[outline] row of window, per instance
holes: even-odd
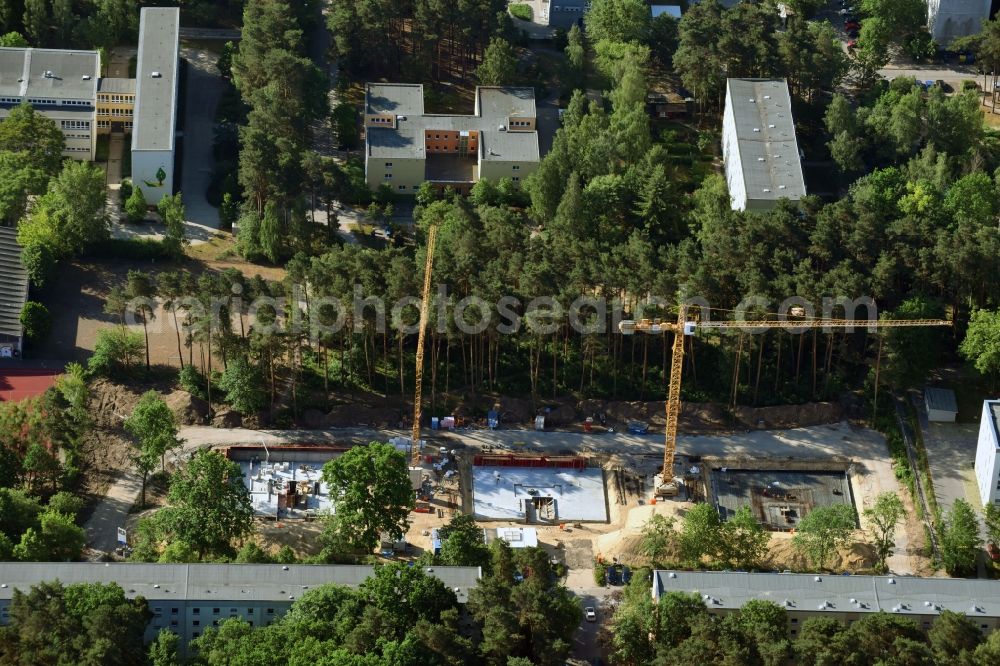
[[[163,612],[163,607],[153,607],[154,616],[160,617]],[[200,615],[202,609],[198,607],[191,608],[192,615]],[[171,615],[179,615],[179,607],[173,607],[169,610]],[[219,615],[222,609],[219,607],[215,607],[211,610],[213,615]],[[266,608],[265,613],[269,615],[273,615],[276,609],[272,608]],[[229,614],[237,614],[239,608],[229,607]],[[255,609],[251,607],[246,607],[246,613],[251,615],[255,613]]]
[[[383,117],[372,117],[369,121],[375,124],[379,124],[392,125],[392,119]]]
[[[60,126],[63,131],[67,130],[84,129],[90,130],[91,126],[90,121],[66,120],[60,120]]]
[[[447,146],[441,146],[434,144],[426,144],[426,150],[440,152],[447,152],[448,150]],[[475,145],[470,146],[470,151],[475,151],[476,149]],[[454,148],[455,151],[460,151],[460,146],[456,145]]]
[[[529,121],[511,120],[509,123],[511,127],[531,127],[531,122]]]
[[[115,108],[109,109],[103,108],[98,110],[98,116],[125,117],[133,117],[133,109],[121,109]]]
[[[90,153],[90,147],[65,147],[63,152],[83,152]]]
[[[92,135],[88,134],[82,134],[64,133],[64,138],[69,139],[90,139]]]
[[[98,102],[113,103],[134,103],[134,95],[111,94],[105,93],[103,94],[98,94]]]
[[[112,122],[108,120],[97,120],[97,127],[100,129],[110,129]],[[124,127],[126,130],[131,129],[133,125],[132,121],[126,120],[124,123]]]

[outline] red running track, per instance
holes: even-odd
[[[5,370],[0,367],[0,402],[15,402],[42,394],[55,383],[56,379],[62,372],[51,370],[29,370],[11,369]]]

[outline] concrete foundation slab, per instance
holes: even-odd
[[[608,521],[603,471],[598,468],[576,469],[501,467],[473,467],[474,510],[476,518],[534,523],[556,523],[570,521]]]

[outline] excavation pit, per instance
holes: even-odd
[[[710,473],[711,491],[723,520],[727,519],[743,506],[749,506],[755,518],[768,529],[774,531],[788,531],[796,529],[800,521],[814,509],[839,504],[854,506],[852,488],[846,471],[739,469],[721,467],[712,469]]]

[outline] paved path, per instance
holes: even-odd
[[[218,210],[207,201],[206,194],[213,169],[214,120],[217,106],[222,94],[223,82],[216,66],[219,53],[182,44],[181,55],[188,63],[186,90],[186,107],[184,131],[182,181],[181,186],[187,219],[186,235],[193,245],[210,240],[220,227]]]
[[[113,552],[117,545],[117,528],[125,526],[129,511],[141,492],[141,476],[131,470],[120,475],[102,500],[95,508],[84,526],[89,547],[106,552]]]
[[[913,402],[916,409],[933,482],[935,497],[942,511],[948,511],[956,499],[967,499],[978,511],[980,503],[976,487],[974,466],[978,437],[978,425],[959,423],[929,423],[922,399],[915,393]]]
[[[141,492],[142,482],[141,476],[133,468],[120,474],[101,501],[94,509],[84,526],[87,537],[87,546],[97,550],[112,553],[117,546],[117,527],[125,527],[131,507],[138,501]],[[182,446],[168,454],[168,459],[178,464],[196,450],[209,447],[185,441]]]

